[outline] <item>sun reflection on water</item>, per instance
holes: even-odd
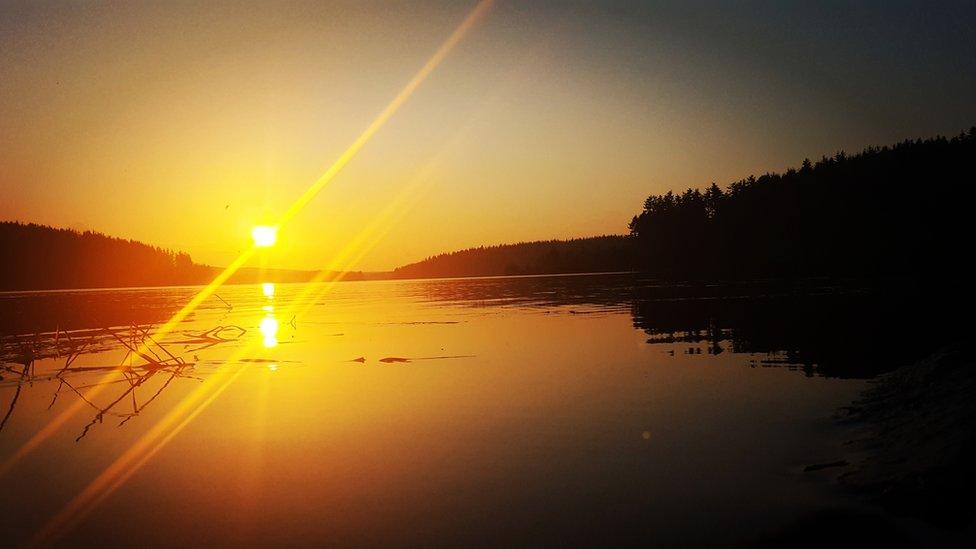
[[[274,315],[274,310],[273,306],[270,302],[273,301],[275,293],[275,284],[268,282],[262,284],[262,291],[270,303],[262,307],[266,314],[259,324],[259,329],[263,337],[263,347],[270,348],[277,346],[278,342],[277,336],[279,328],[279,323],[277,319]]]
[[[279,327],[277,319],[272,316],[267,316],[261,320],[259,328],[263,336],[263,345],[267,348],[275,347],[278,343],[277,334]]]

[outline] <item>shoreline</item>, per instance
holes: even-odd
[[[961,341],[942,348],[926,358],[878,377],[859,399],[840,411],[838,421],[851,429],[855,438],[847,442],[846,464],[838,467],[837,483],[843,489],[864,498],[896,516],[915,518],[941,528],[956,529],[971,527],[976,514],[976,504],[971,497],[976,483],[976,413],[976,364],[967,352],[969,341]]]

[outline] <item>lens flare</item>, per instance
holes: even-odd
[[[95,478],[36,533],[32,540],[32,546],[51,546],[74,526],[89,512],[123,484],[176,436],[231,385],[246,369],[219,369],[219,370],[183,399]],[[349,163],[371,138],[400,108],[434,69],[439,65],[470,28],[489,11],[493,0],[481,0],[413,78],[319,179],[306,189],[273,226],[259,225],[252,229],[253,247],[246,250],[156,331],[155,337],[162,337],[172,331],[257,253],[257,248],[270,247],[276,243],[278,229],[291,220]],[[23,446],[14,458],[21,458],[46,439],[83,405],[78,405],[64,412],[53,421],[50,429],[45,429]],[[265,347],[277,346],[278,320],[269,314],[259,325]],[[249,344],[225,361],[231,363],[246,355],[253,347]]]

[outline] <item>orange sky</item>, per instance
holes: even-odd
[[[440,252],[483,244],[623,232],[648,193],[735,179],[796,164],[803,158],[916,136],[957,131],[974,123],[972,75],[942,83],[940,104],[926,106],[912,80],[943,69],[922,56],[914,63],[871,52],[876,42],[897,53],[900,18],[873,34],[859,28],[817,28],[835,20],[830,13],[804,17],[801,29],[792,12],[747,15],[669,6],[565,6],[501,1],[472,30],[352,162],[284,230],[269,262],[284,268],[322,268],[383,211],[393,211],[387,233],[355,268],[380,271]],[[0,218],[95,230],[187,251],[199,262],[227,265],[248,242],[251,225],[277,217],[330,165],[410,79],[473,7],[474,3],[341,3],[190,6],[135,4],[0,7]],[[872,94],[883,86],[891,100],[880,106]]]

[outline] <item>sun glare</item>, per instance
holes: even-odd
[[[277,232],[278,228],[276,226],[258,225],[252,229],[252,237],[256,247],[271,247],[276,243],[277,237]]]

